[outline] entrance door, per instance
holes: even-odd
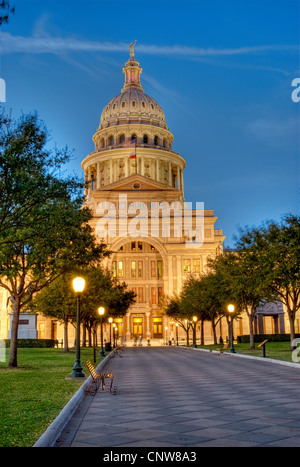
[[[137,318],[133,318],[133,333],[134,337],[138,338],[141,336],[143,336],[143,318],[141,317]]]
[[[162,318],[153,318],[153,337],[156,338],[161,338],[162,336]]]

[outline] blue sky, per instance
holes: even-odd
[[[105,0],[14,0],[16,14],[0,29],[0,77],[6,81],[6,106],[17,118],[21,112],[37,111],[51,132],[53,145],[74,149],[74,158],[67,170],[82,176],[81,160],[94,149],[92,138],[99,124],[102,109],[112,97],[120,93],[124,80],[122,68],[129,55],[128,45],[137,38],[135,54],[143,69],[141,77],[144,91],[159,102],[165,113],[168,126],[174,137],[173,149],[184,157],[187,164],[184,174],[185,198],[191,203],[204,202],[205,209],[213,209],[217,218],[216,228],[221,228],[226,236],[225,245],[233,246],[233,235],[237,233],[237,226],[256,225],[267,219],[279,220],[287,211],[299,214],[300,188],[299,178],[300,130],[300,104],[292,101],[292,80],[300,76],[300,0],[188,0],[184,1],[168,0],[111,1]]]

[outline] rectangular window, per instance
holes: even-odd
[[[44,323],[40,323],[39,326],[39,339],[44,339],[45,337],[45,325]]]
[[[118,264],[118,277],[123,277],[123,261],[119,261]]]
[[[144,303],[143,288],[144,287],[139,287],[138,290],[138,302],[140,303]]]
[[[136,275],[136,261],[132,261],[131,264],[131,277],[134,277],[135,279]]]
[[[157,273],[159,278],[163,277],[162,276],[162,262],[163,261],[159,260],[157,262]]]
[[[113,261],[112,264],[112,273],[113,277],[117,277],[117,268],[116,261]]]
[[[152,304],[156,304],[156,288],[154,287],[152,287],[151,290]]]
[[[184,259],[183,262],[183,270],[184,274],[190,273],[191,271],[191,260],[189,259]]]
[[[138,277],[142,277],[143,275],[143,263],[142,261],[138,261]]]
[[[151,260],[151,277],[154,278],[156,277],[156,262],[153,260]]]
[[[162,287],[158,287],[158,301],[161,297],[163,292],[163,288]]]
[[[200,273],[200,259],[193,259],[193,272],[198,273]]]
[[[138,250],[141,251],[143,250],[143,243],[142,242],[138,242]]]
[[[131,242],[131,251],[136,251],[136,242]]]
[[[136,303],[137,300],[137,298],[136,294],[137,296],[137,291],[136,287],[132,287],[131,289],[134,293],[135,294],[135,298],[134,299]]]

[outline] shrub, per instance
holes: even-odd
[[[18,339],[17,342],[17,347],[20,348],[54,348],[56,341],[55,339]],[[6,347],[10,347],[10,339],[6,339],[5,341]]]
[[[289,342],[290,340],[290,334],[258,334],[254,335],[254,342],[256,343],[260,343],[264,341],[264,340],[268,340],[270,342]],[[250,336],[248,335],[237,336],[237,342],[240,343],[250,343]],[[300,334],[296,334],[295,338],[300,338]]]

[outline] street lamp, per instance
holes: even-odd
[[[198,319],[195,315],[193,318],[194,325],[193,330],[193,344],[194,348],[197,348],[196,339],[196,324],[198,320]]]
[[[100,314],[101,322],[101,350],[99,354],[100,356],[104,357],[105,355],[104,349],[103,346],[103,318],[105,311],[104,307],[99,307],[98,310],[99,316]]]
[[[168,328],[166,325],[165,329],[165,333],[166,343],[167,346],[167,332]]]
[[[108,321],[109,321],[110,327],[110,347],[112,343],[111,336],[111,329],[113,321],[113,319],[111,316]]]
[[[114,323],[112,324],[113,328],[113,348],[115,348],[115,330],[116,324]]]
[[[233,336],[233,318],[232,314],[234,313],[235,309],[234,305],[233,304],[229,304],[227,308],[230,317],[231,314],[231,316],[229,320],[229,336],[230,352],[232,353],[236,353],[236,351],[234,347]]]
[[[80,305],[81,293],[83,292],[85,285],[85,280],[81,277],[76,277],[73,281],[73,287],[75,292],[77,296],[77,314],[76,337],[76,358],[71,375],[71,377],[76,378],[81,377],[85,377],[85,374],[83,373],[83,369],[81,365],[80,352]]]
[[[178,323],[174,324],[176,325],[176,333],[177,347],[179,345],[178,340],[178,328],[179,324]]]

